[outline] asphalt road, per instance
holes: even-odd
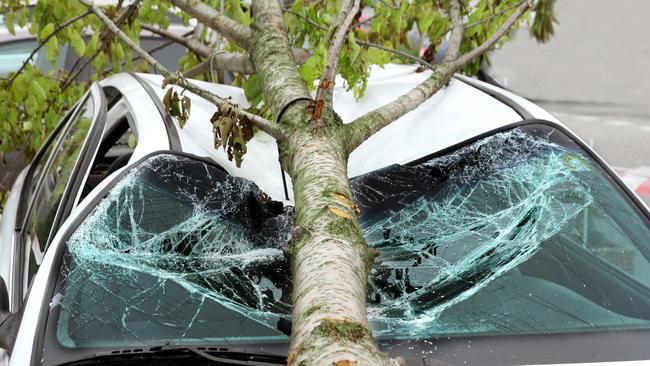
[[[560,0],[555,4],[558,23],[555,34],[548,44],[539,44],[529,36],[527,29],[521,28],[512,41],[492,54],[492,72],[497,79],[514,91],[536,102],[555,115],[594,147],[598,153],[619,170],[650,177],[650,33],[647,29],[650,0]],[[650,195],[645,198],[650,205]]]

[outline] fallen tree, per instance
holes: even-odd
[[[402,359],[389,357],[379,349],[372,336],[366,316],[366,292],[368,275],[375,255],[362,236],[347,174],[347,163],[350,153],[374,134],[417,107],[446,85],[458,71],[475,72],[490,50],[523,21],[530,21],[531,29],[538,38],[545,39],[552,30],[552,1],[510,0],[448,1],[381,1],[374,3],[357,0],[331,2],[299,0],[286,9],[277,0],[256,0],[250,6],[233,0],[221,7],[197,0],[137,1],[101,9],[90,0],[79,0],[78,5],[59,0],[38,3],[32,23],[53,60],[57,55],[51,44],[59,37],[79,51],[80,60],[92,60],[95,70],[102,70],[112,60],[112,72],[119,71],[121,59],[128,59],[127,68],[136,67],[129,60],[139,59],[165,77],[166,96],[164,104],[182,127],[191,108],[189,99],[180,98],[176,91],[187,89],[214,103],[219,109],[208,123],[213,123],[216,142],[239,164],[245,157],[245,145],[254,127],[274,137],[279,147],[282,167],[292,178],[295,202],[295,227],[288,249],[293,276],[292,320],[289,365],[399,365]],[[427,79],[399,98],[348,123],[344,123],[333,108],[332,93],[338,73],[360,96],[371,66],[397,60],[415,61],[423,68],[433,71]],[[225,99],[201,89],[184,75],[210,79],[212,68],[235,74],[235,81],[243,86],[255,108],[245,111]],[[184,73],[171,72],[139,45],[138,39],[143,28],[186,47],[189,53],[183,64]],[[38,98],[35,105],[25,97],[15,103],[24,105],[30,133],[46,134],[49,122],[45,116],[52,105],[47,97]],[[177,12],[198,22],[198,31],[188,36],[180,36],[164,30],[168,12]],[[409,32],[429,41],[423,58],[407,49]],[[59,73],[48,92],[56,92],[73,84],[70,79],[77,69]],[[26,70],[35,73],[26,61],[24,67],[4,82],[10,93]],[[81,35],[89,29],[93,34],[88,45]],[[446,50],[437,64],[435,57],[439,47]],[[71,17],[57,17],[58,5]],[[529,19],[527,11],[535,7],[535,17]]]

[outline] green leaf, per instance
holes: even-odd
[[[38,101],[34,95],[29,95],[25,100],[24,104],[26,113],[31,116],[35,115],[38,111]]]
[[[421,35],[422,35],[426,34],[429,28],[433,22],[434,21],[434,17],[433,12],[425,12],[420,15],[420,16],[417,21],[418,25],[418,29]]]
[[[99,32],[95,32],[90,39],[86,45],[86,51],[85,56],[90,57],[97,49],[97,48],[99,41],[99,37],[100,33]]]
[[[376,64],[382,66],[391,61],[390,54],[387,52],[373,47],[368,49],[367,54],[368,59],[371,64]]]
[[[31,95],[35,96],[39,103],[43,103],[47,98],[46,92],[45,91],[42,87],[36,80],[32,80],[30,84],[30,89]]]
[[[46,38],[53,33],[55,27],[53,23],[48,23],[47,25],[42,28],[39,35],[41,40]]]
[[[113,52],[115,56],[116,57],[120,60],[122,60],[124,57],[125,56],[124,51],[121,44],[119,43],[113,43]]]
[[[25,75],[20,73],[16,78],[11,86],[11,91],[13,98],[14,102],[18,103],[23,101],[27,95],[27,84],[25,80]]]
[[[121,65],[120,60],[122,59],[117,58],[116,55],[113,55],[111,62],[112,71],[115,73],[117,73],[121,72]]]
[[[107,63],[107,56],[105,52],[100,52],[95,59],[91,64],[95,70],[103,70]]]
[[[320,20],[325,24],[329,26],[331,26],[333,21],[332,15],[325,13],[321,15]]]
[[[26,121],[28,122],[23,122],[22,127],[24,131],[31,131],[32,129],[32,122],[30,121]]]
[[[128,146],[130,149],[134,149],[135,148],[137,144],[137,139],[136,141],[135,135],[131,134],[128,139]]]
[[[245,95],[247,99],[251,105],[256,106],[261,102],[262,98],[262,90],[260,81],[260,77],[256,74],[249,77],[244,84],[244,89]]]
[[[243,10],[242,12],[241,4],[240,0],[230,0],[229,8],[231,13],[232,19],[241,24],[245,23],[245,16]]]
[[[12,35],[15,35],[14,20],[14,14],[13,10],[10,10],[7,14],[5,22],[7,29]]]
[[[52,65],[56,65],[56,59],[59,51],[59,47],[57,38],[58,37],[54,36],[45,44],[45,52],[46,58]]]
[[[310,88],[314,88],[314,81],[318,79],[324,70],[325,68],[327,51],[325,47],[321,45],[316,51],[304,64],[300,66],[299,71],[302,77]]]
[[[73,47],[78,57],[79,56],[83,56],[85,52],[86,48],[85,42],[84,41],[79,32],[75,30],[71,27],[69,33],[68,31],[71,46]]]
[[[29,14],[26,8],[23,8],[21,11],[21,15],[18,21],[18,25],[21,27],[24,27],[28,22],[29,18]]]
[[[65,5],[63,1],[54,1],[53,13],[56,19],[60,20],[64,17],[65,13]]]

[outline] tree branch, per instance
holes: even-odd
[[[344,125],[348,139],[346,146],[349,154],[366,140],[380,130],[412,110],[416,108],[428,99],[436,92],[449,82],[454,70],[447,64],[436,65],[431,76],[410,91],[391,102],[365,114],[355,120],[351,123]]]
[[[188,78],[193,78],[199,75],[209,72],[211,64],[216,68],[245,74],[252,74],[256,72],[248,54],[240,53],[233,53],[224,51],[213,55],[209,55],[206,59],[190,69],[184,72],[183,75]]]
[[[436,65],[431,76],[410,91],[389,103],[363,115],[351,123],[344,126],[348,139],[346,147],[349,153],[374,134],[407,113],[415,109],[448,83],[453,74],[463,66],[485,52],[503,36],[530,7],[530,0],[528,0],[517,7],[517,9],[495,33],[479,47],[461,56],[455,60]]]
[[[198,87],[181,76],[173,74],[148,53],[138,45],[119,29],[115,23],[103,13],[104,12],[88,0],[78,0],[85,5],[105,24],[108,29],[130,47],[157,70],[169,83],[177,85],[194,93],[213,103],[219,108],[229,102]],[[283,129],[278,125],[271,122],[260,116],[241,110],[239,113],[248,118],[256,127],[272,136],[278,140],[283,140],[286,136]]]
[[[199,0],[170,0],[174,5],[228,39],[245,49],[249,50],[252,43],[252,30],[248,27],[242,25],[231,19],[220,12]]]
[[[359,9],[360,4],[360,0],[349,0],[342,3],[337,22],[335,34],[331,40],[328,52],[327,64],[319,85],[316,98],[316,107],[314,113],[314,119],[317,123],[320,121],[324,104],[331,108],[332,102],[332,92],[334,87],[336,72],[340,57],[340,53],[344,43],[346,35]]]
[[[243,74],[254,74],[256,71],[249,54],[239,53],[224,52],[222,53],[216,53],[211,61],[210,56],[205,60],[183,74],[186,78],[192,78],[210,71],[210,63],[212,62],[217,68]],[[304,64],[310,55],[306,50],[295,48],[293,51],[293,57],[297,64]]]
[[[531,6],[531,0],[528,0],[523,2],[517,7],[515,11],[497,31],[488,39],[482,44],[473,50],[463,55],[449,64],[454,71],[458,70],[471,61],[487,52],[516,22]]]
[[[451,0],[450,3],[449,13],[452,23],[452,29],[446,52],[444,57],[443,62],[451,62],[457,59],[459,54],[465,31],[464,24],[462,18],[461,6],[459,0]]]
[[[73,18],[61,24],[55,28],[53,32],[40,42],[36,48],[31,52],[27,59],[23,62],[21,66],[12,76],[8,82],[8,87],[10,87],[15,79],[24,69],[29,62],[48,41],[58,33],[62,30],[66,28],[73,23],[91,14],[93,12],[88,11]]]
[[[146,30],[150,32],[180,44],[196,54],[203,57],[208,57],[212,49],[198,40],[192,37],[185,37],[160,29],[154,27],[146,24],[142,24],[141,28]]]
[[[299,72],[289,41],[283,18],[282,8],[277,0],[258,0],[252,2],[252,10],[254,15],[252,28],[254,33],[254,40],[250,50],[251,56],[256,72],[260,79],[264,101],[271,111],[273,116],[277,119],[285,108],[297,100],[311,99],[306,85]],[[292,115],[284,112],[284,116]]]

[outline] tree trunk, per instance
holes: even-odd
[[[282,10],[276,0],[259,0],[252,3],[254,16],[251,58],[260,79],[265,102],[288,136],[279,142],[283,168],[292,176],[296,213],[294,234],[290,243],[293,286],[293,300],[292,328],[288,365],[312,366],[381,365],[400,365],[397,361],[380,352],[372,337],[366,314],[366,292],[368,275],[373,256],[361,234],[347,174],[347,161],[350,142],[341,120],[330,107],[321,108],[323,120],[316,127],[312,120],[316,105],[311,99],[296,65],[284,25]]]
[[[356,207],[351,200],[351,190],[347,174],[347,155],[344,148],[342,138],[331,132],[338,129],[331,128],[311,130],[306,128],[293,134],[282,146],[284,151],[283,160],[293,180],[296,214],[294,236],[290,243],[293,278],[293,297],[292,332],[288,365],[330,366],[335,365],[399,365],[399,361],[389,359],[387,355],[380,352],[372,337],[366,314],[366,296],[367,280],[374,253],[368,247],[361,234]]]

